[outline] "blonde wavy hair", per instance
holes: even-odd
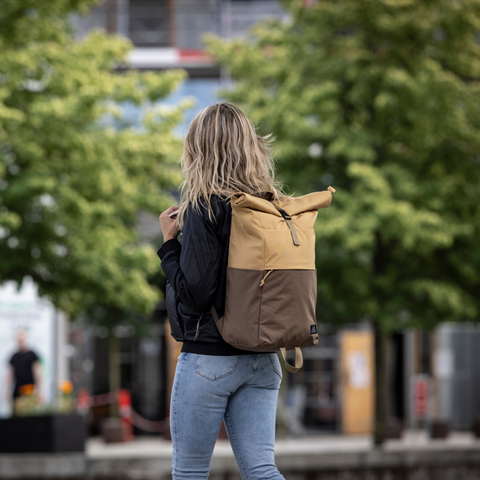
[[[185,140],[181,164],[185,180],[181,185],[182,199],[177,215],[177,226],[182,229],[186,212],[190,205],[199,213],[202,206],[208,208],[211,219],[213,214],[210,201],[213,194],[231,200],[232,195],[240,192],[258,196],[264,195],[270,200],[285,200],[290,198],[282,192],[282,186],[275,180],[273,154],[270,144],[273,140],[272,135],[258,136],[251,122],[239,108],[229,102],[221,102],[203,109],[194,117]]]

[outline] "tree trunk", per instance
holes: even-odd
[[[120,388],[120,364],[119,360],[120,348],[120,340],[111,331],[109,338],[109,388],[110,392],[117,393]],[[118,417],[118,402],[116,401],[110,404],[110,417]]]
[[[387,344],[388,336],[381,328],[379,324],[375,321],[374,326],[375,360],[375,408],[374,431],[374,443],[376,447],[381,447],[385,441],[385,437],[387,424],[387,398],[388,394],[387,373]]]

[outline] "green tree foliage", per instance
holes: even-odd
[[[146,280],[158,271],[159,263],[152,246],[140,244],[136,230],[137,215],[140,209],[157,213],[172,203],[166,192],[181,181],[178,166],[180,142],[171,132],[180,120],[184,105],[167,110],[149,109],[141,126],[134,128],[125,123],[120,106],[127,102],[143,107],[165,97],[177,87],[184,77],[184,72],[146,73],[124,69],[126,56],[131,47],[129,41],[99,32],[92,33],[81,42],[73,39],[69,21],[73,12],[88,10],[95,2],[88,0],[3,0],[0,4],[0,281],[20,280],[29,274],[39,286],[41,294],[48,295],[57,306],[74,315],[82,311],[96,312],[99,322],[109,315],[119,321],[127,315],[150,314],[160,293]]]
[[[331,210],[322,213],[316,226],[319,305],[321,319],[338,323],[368,318],[375,327],[380,351],[382,335],[404,327],[432,328],[440,322],[476,320],[479,316],[480,256],[480,60],[480,2],[476,0],[321,0],[307,8],[298,0],[284,3],[290,14],[288,22],[268,21],[257,26],[248,39],[225,42],[211,36],[207,41],[211,53],[229,72],[235,85],[225,96],[244,107],[263,131],[275,133],[279,172],[290,187],[300,194],[332,185],[338,189]]]

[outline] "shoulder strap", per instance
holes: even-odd
[[[196,333],[194,339],[194,341],[196,341],[198,337],[199,333],[200,323],[202,319],[204,312],[202,312],[197,323],[196,329]]]
[[[195,342],[198,338],[200,325],[203,315],[204,315],[204,312],[202,312],[200,316],[198,322],[197,320],[196,333],[194,339]],[[218,316],[212,301],[212,304],[210,310],[210,311],[215,322],[216,324],[218,321]]]
[[[215,308],[212,301],[212,303],[210,311],[215,322],[215,324],[217,324],[219,319]]]

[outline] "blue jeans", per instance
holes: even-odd
[[[229,439],[241,473],[243,480],[277,480],[284,479],[275,465],[274,453],[275,426],[277,397],[282,375],[280,364],[277,355],[265,353],[234,356],[215,356],[186,353],[181,353],[178,361],[172,393],[171,408],[171,431],[173,443],[173,480],[181,480],[192,479],[199,480],[208,478],[212,454],[221,425],[224,418]]]

